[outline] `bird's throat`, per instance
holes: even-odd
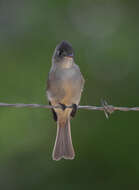
[[[69,57],[65,57],[63,61],[62,62],[61,67],[64,68],[71,68],[72,67],[74,62],[73,59],[74,58]]]

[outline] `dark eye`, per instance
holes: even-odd
[[[64,51],[63,50],[59,50],[58,53],[59,57],[60,56],[62,55]]]

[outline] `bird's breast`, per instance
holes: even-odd
[[[50,88],[48,89],[49,97],[51,97],[56,103],[60,102],[66,105],[70,105],[73,103],[79,104],[77,103],[79,102],[82,88],[82,76],[79,69],[77,67],[73,66],[74,67],[66,68],[60,68],[60,67],[55,70],[55,72],[52,72],[50,76],[51,76]]]

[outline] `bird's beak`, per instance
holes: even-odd
[[[72,54],[74,53],[70,54],[67,56],[65,57],[72,58],[73,58],[74,55]]]

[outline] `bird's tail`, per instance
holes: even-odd
[[[60,160],[61,158],[68,159],[74,159],[75,153],[74,154],[74,149],[72,143],[71,133],[70,126],[70,120],[69,118],[64,122],[59,122],[58,120],[57,125],[57,133],[54,147],[53,152],[53,156],[52,154],[53,160]]]

